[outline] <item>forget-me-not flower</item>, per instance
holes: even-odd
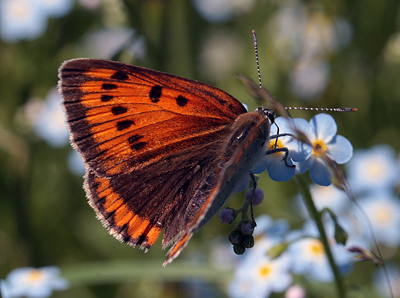
[[[235,271],[234,277],[230,282],[228,286],[228,293],[229,297],[247,297],[262,298],[267,297],[273,292],[283,292],[289,287],[292,281],[292,277],[290,271],[289,272],[291,262],[288,254],[284,254],[274,259],[266,255],[266,251],[274,245],[273,241],[264,240],[257,243],[259,249],[250,251],[240,262]]]
[[[383,191],[388,191],[400,183],[400,164],[397,158],[394,149],[387,145],[381,144],[382,145],[377,145],[369,149],[355,151],[354,156],[347,166],[348,179],[354,193],[379,193]]]
[[[314,222],[309,221],[305,223],[301,231],[293,231],[289,238],[298,239],[289,245],[288,250],[292,259],[292,271],[296,274],[301,274],[306,276],[307,278],[321,282],[330,282],[334,280],[333,273],[327,258],[323,244],[318,238],[318,233]],[[333,236],[333,230],[331,221],[327,221],[327,232],[328,240],[332,254],[339,269],[343,273],[348,273],[351,267],[351,254],[347,252],[346,248],[342,244],[337,244]]]
[[[0,285],[1,293],[3,298],[15,298],[19,297],[36,298],[43,298],[50,297],[54,289],[55,290],[66,290],[69,286],[68,281],[60,277],[60,271],[58,267],[52,266],[35,269],[37,268],[19,268],[15,269],[9,273],[5,280],[0,280]]]
[[[325,113],[321,113],[314,116],[310,121],[311,131],[303,131],[303,132],[313,144],[311,155],[308,159],[302,162],[296,163],[296,171],[299,173],[303,173],[309,170],[310,177],[314,183],[324,186],[327,186],[331,184],[331,173],[326,163],[323,158],[325,153],[326,154],[337,163],[340,164],[346,163],[352,156],[353,152],[353,148],[350,142],[344,137],[340,135],[336,135],[337,131],[337,126],[333,117]]]
[[[359,198],[358,202],[365,212],[368,218],[371,223],[374,234],[377,241],[382,244],[393,247],[396,247],[400,245],[400,200],[398,197],[388,193],[382,193],[380,194],[372,194],[367,197]],[[351,213],[351,214],[355,214],[358,220],[359,228],[363,233],[365,238],[370,239],[370,234],[369,227],[362,216],[360,214],[355,205]]]
[[[194,6],[200,15],[207,21],[213,23],[218,23],[227,21],[236,16],[247,12],[251,10],[254,5],[255,1],[253,0],[238,0],[234,1],[230,0],[193,0],[192,2]]]
[[[270,138],[268,143],[267,154],[258,164],[253,170],[255,174],[263,172],[266,168],[271,179],[275,181],[289,181],[295,174],[295,167],[289,167],[293,166],[293,162],[300,162],[306,160],[311,152],[311,148],[305,144],[297,140],[291,136],[287,135],[288,136],[281,136],[277,138]],[[302,131],[310,131],[309,123],[305,120],[300,118],[292,119],[288,119],[281,116],[274,120],[276,125],[271,125],[271,136],[276,136],[278,133],[278,126],[279,128],[279,134],[294,134],[293,127]],[[281,148],[288,148],[287,165],[284,160],[285,152],[277,152],[270,155],[271,150],[278,149]]]
[[[39,114],[34,117],[33,122],[33,126],[35,134],[45,140],[50,146],[55,147],[61,147],[67,144],[69,140],[69,133],[67,127],[65,123],[65,118],[63,110],[61,104],[61,99],[56,87],[53,87],[49,92]]]
[[[392,263],[387,263],[386,266],[387,271],[394,297],[400,297],[400,272],[398,264]],[[391,297],[386,278],[388,278],[384,272],[383,267],[378,267],[375,272],[373,278],[373,282],[374,286],[380,294],[384,297]]]
[[[271,217],[265,215],[257,218],[256,221],[258,223],[254,231],[254,236],[256,240],[254,247],[245,256],[241,257],[239,262],[235,270],[234,276],[228,286],[228,293],[229,297],[267,297],[273,292],[282,292],[288,288],[293,280],[289,270],[291,262],[289,254],[285,253],[274,259],[267,255],[269,250],[283,241],[285,235],[289,228],[288,221],[282,220],[273,221]]]
[[[40,6],[41,10],[42,10],[46,13],[48,17],[55,17],[59,18],[64,16],[70,12],[73,6],[74,0],[33,0],[36,1]]]
[[[47,16],[45,11],[43,11],[38,1],[26,0],[2,0],[0,3],[0,36],[4,41],[12,43],[25,39],[31,40],[36,38],[43,34],[47,25]]]

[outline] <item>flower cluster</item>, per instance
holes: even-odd
[[[313,184],[310,189],[315,205],[320,212],[327,210],[335,215],[335,221],[330,220],[330,216],[322,216],[332,254],[339,271],[343,275],[350,274],[357,258],[351,252],[372,250],[371,232],[368,225],[367,220],[371,221],[372,231],[380,246],[395,249],[400,246],[400,220],[396,214],[400,214],[400,199],[396,194],[396,188],[400,183],[400,164],[393,149],[386,145],[378,145],[368,150],[357,150],[354,154],[354,159],[348,163],[347,170],[349,177],[350,186],[354,188],[357,201],[369,219],[365,218],[359,208],[347,198],[344,192],[331,185],[327,187]],[[332,282],[334,278],[314,222],[307,220],[301,229],[288,231],[288,223],[283,220],[274,222],[268,217],[264,216],[256,219],[257,225],[253,234],[255,239],[254,248],[241,258],[228,289],[229,297],[241,297],[251,295],[258,297],[268,297],[271,292],[280,292],[287,291],[286,295],[295,290],[303,293],[298,297],[305,297],[305,289],[298,285],[293,284],[291,276],[296,275],[304,275],[307,279],[324,283]],[[377,291],[383,296],[389,296],[388,288],[382,268],[377,268],[373,280]],[[399,294],[400,285],[397,278],[399,270],[398,265],[390,264],[388,268],[392,286],[395,296]],[[267,268],[264,262],[251,262],[255,258],[261,260],[265,259],[269,262],[268,269],[263,271],[259,267]],[[299,212],[307,218],[306,209],[303,203],[299,203]],[[341,245],[339,241],[338,230],[347,235]],[[279,276],[282,283],[272,282]],[[279,256],[271,259],[269,256]]]
[[[311,179],[316,184],[309,187],[315,205],[324,223],[331,252],[339,272],[343,275],[350,273],[357,256],[350,252],[367,252],[372,249],[371,231],[368,225],[368,219],[372,226],[372,231],[379,245],[395,248],[400,246],[400,219],[395,215],[400,213],[400,200],[396,194],[396,188],[400,183],[400,165],[393,149],[385,145],[378,145],[368,150],[357,150],[347,167],[349,186],[353,189],[357,200],[362,209],[351,201],[344,192],[331,185],[332,171],[326,164],[326,158],[340,164],[348,162],[354,153],[351,143],[344,137],[336,134],[338,128],[333,118],[326,114],[318,114],[308,122],[303,119],[288,119],[281,117],[276,119],[276,126],[272,126],[270,139],[266,156],[255,168],[254,173],[260,173],[266,169],[272,180],[279,181],[288,181],[295,175],[309,171]],[[292,274],[303,275],[312,280],[325,283],[333,281],[334,277],[322,242],[321,242],[314,222],[306,221],[302,229],[288,232],[287,226],[277,229],[272,223],[272,219],[256,219],[257,227],[252,226],[252,231],[243,232],[248,216],[242,214],[242,219],[231,234],[229,238],[237,254],[238,243],[238,234],[252,239],[251,245],[244,248],[254,247],[240,262],[228,290],[231,297],[255,296],[266,297],[272,292],[282,292],[291,286],[297,289],[299,285],[292,285]],[[248,211],[245,206],[255,206],[262,202],[263,194],[260,189],[248,188],[245,205],[240,210],[226,209],[220,213],[228,212],[230,217],[220,218],[221,222],[232,223],[237,215]],[[377,285],[377,289],[383,293],[388,290],[382,284],[382,273],[380,268],[374,280]],[[306,209],[303,203],[299,203],[299,211],[307,219]],[[299,131],[305,136],[295,138]],[[288,148],[277,153],[276,148]],[[271,252],[276,258],[270,258]],[[278,278],[282,283],[274,281]],[[365,219],[363,212],[367,215]]]
[[[303,173],[309,170],[311,179],[317,184],[327,186],[331,184],[331,177],[333,174],[326,165],[326,155],[330,159],[340,164],[346,162],[351,158],[353,151],[351,144],[347,139],[340,135],[336,135],[337,129],[336,123],[330,115],[324,114],[318,114],[312,118],[309,123],[303,119],[297,118],[295,119],[280,117],[275,120],[275,124],[271,128],[271,134],[267,145],[265,157],[255,166],[253,172],[257,174],[267,170],[271,179],[277,181],[288,181],[297,173]],[[242,218],[233,231],[229,234],[229,239],[236,254],[243,254],[246,248],[250,248],[254,246],[253,230],[256,224],[251,221],[247,214],[248,210],[248,206],[255,206],[260,204],[263,200],[264,196],[261,190],[257,188],[250,188],[246,193],[246,205],[238,210],[227,208],[221,210],[220,215],[221,222],[231,224],[239,213],[242,213]],[[239,186],[238,191],[243,191],[248,183],[248,177],[245,182]],[[303,135],[302,141],[294,137],[300,133]]]
[[[266,157],[254,168],[254,173],[260,173],[267,170],[271,179],[275,181],[287,181],[293,178],[294,174],[301,174],[309,170],[310,176],[313,182],[319,185],[327,186],[331,184],[332,173],[327,166],[325,160],[324,156],[328,156],[333,161],[339,164],[347,163],[353,155],[353,148],[351,144],[347,139],[340,135],[336,135],[337,131],[337,126],[333,117],[327,114],[321,113],[313,117],[309,122],[300,118],[290,119],[282,117],[278,117],[275,121],[275,125],[271,126],[271,134]],[[287,148],[288,152],[286,157],[284,152],[269,154],[268,150],[273,153],[275,148]],[[307,142],[303,142],[293,137],[300,131],[306,138]],[[287,165],[295,165],[295,167],[291,167]]]
[[[289,231],[289,223],[285,220],[278,220],[274,222],[269,216],[265,215],[257,218],[258,225],[255,229],[254,233],[256,240],[256,244],[252,250],[242,258],[236,268],[234,276],[228,287],[228,293],[230,297],[267,297],[273,292],[294,291],[294,289],[304,294],[295,297],[305,297],[304,290],[299,285],[293,284],[293,275],[305,275],[308,279],[323,282],[327,282],[333,279],[332,272],[325,254],[324,247],[318,239],[315,227],[312,222],[307,222],[301,230]],[[330,245],[334,255],[341,270],[342,274],[348,273],[351,267],[351,259],[350,255],[343,246],[336,243],[333,239],[333,235],[330,233]]]
[[[270,20],[269,27],[272,37],[272,44],[275,55],[282,63],[291,65],[289,83],[293,93],[300,99],[305,100],[312,100],[320,97],[327,88],[331,74],[329,59],[339,50],[347,46],[351,40],[352,36],[352,28],[350,22],[343,17],[330,15],[320,7],[309,6],[301,1],[296,0],[292,1],[281,1],[279,9]]]

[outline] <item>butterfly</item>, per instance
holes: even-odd
[[[265,108],[259,108],[253,112],[248,112],[238,100],[222,90],[196,81],[157,71],[112,61],[91,59],[75,59],[64,62],[59,69],[59,87],[73,146],[79,151],[86,166],[86,172],[84,186],[90,206],[95,210],[97,216],[112,235],[122,242],[148,250],[164,230],[162,245],[163,249],[170,246],[164,266],[177,257],[193,235],[218,212],[244,176],[249,175],[253,166],[259,158],[265,154],[265,147],[274,118],[274,113]]]

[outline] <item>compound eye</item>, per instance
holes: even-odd
[[[263,110],[264,114],[268,117],[272,125],[275,121],[275,117],[276,115],[274,111],[267,109],[264,108]]]

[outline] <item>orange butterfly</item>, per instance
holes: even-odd
[[[218,212],[243,176],[249,175],[253,165],[261,155],[265,155],[264,145],[268,138],[273,117],[272,112],[264,108],[248,113],[242,104],[232,96],[219,89],[199,82],[152,70],[111,61],[88,59],[77,59],[65,62],[59,69],[59,86],[74,147],[79,151],[86,165],[85,188],[89,202],[104,226],[108,228],[111,234],[121,241],[147,250],[153,245],[164,228],[163,248],[173,245],[169,251],[164,266],[176,258],[192,236],[197,231]]]

